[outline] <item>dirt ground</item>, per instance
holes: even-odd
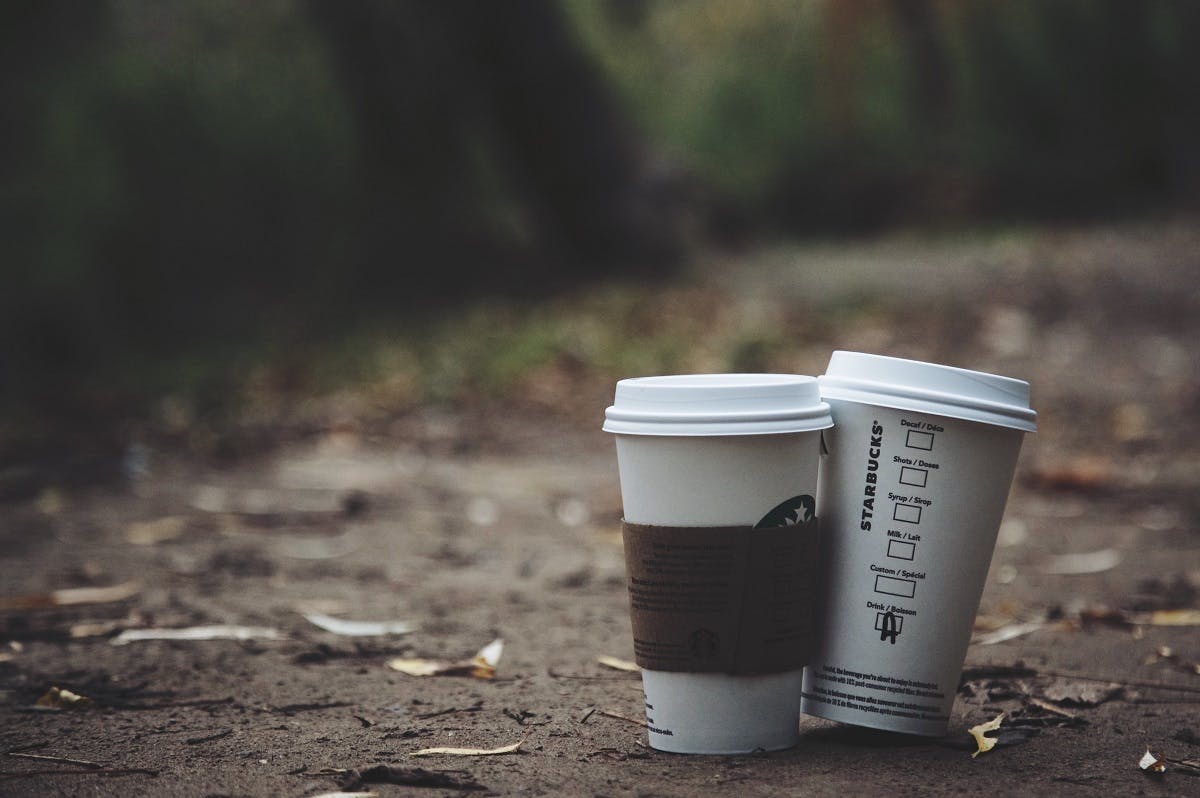
[[[639,676],[602,667],[599,656],[632,659],[619,531],[620,499],[613,443],[598,429],[613,386],[608,378],[569,381],[557,413],[534,403],[412,410],[380,423],[332,411],[320,432],[296,436],[261,455],[223,466],[154,444],[130,451],[123,481],[87,488],[46,487],[33,497],[0,506],[0,795],[316,795],[349,786],[386,796],[470,794],[580,796],[807,795],[1198,795],[1200,777],[1173,763],[1158,777],[1137,768],[1146,748],[1175,761],[1200,760],[1200,630],[1175,610],[1200,609],[1200,279],[1200,224],[1179,220],[1088,230],[1030,232],[979,239],[816,245],[707,261],[679,283],[759,328],[805,316],[804,337],[774,355],[796,371],[818,373],[835,347],[921,358],[1029,379],[1041,427],[1023,450],[948,736],[942,740],[906,739],[804,718],[797,748],[765,755],[703,757],[663,754],[645,747]],[[468,659],[496,637],[505,642],[494,678],[404,675],[386,665],[395,658]],[[277,636],[242,640],[118,642],[121,630],[224,624],[267,628]],[[313,611],[352,620],[406,620],[418,628],[405,635],[349,637],[322,630],[303,616]],[[1002,714],[1001,745],[976,758],[966,729]],[[429,746],[495,748],[519,742],[519,752],[490,756],[414,755]],[[92,705],[53,709],[35,705],[54,686],[85,696]],[[372,783],[378,764],[414,784]],[[115,587],[109,594],[52,591]]]

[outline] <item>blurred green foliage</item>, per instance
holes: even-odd
[[[290,276],[335,276],[352,228],[348,120],[318,40],[293,2],[158,3],[122,0],[108,5],[85,39],[86,54],[26,67],[39,89],[24,105],[32,146],[12,163],[4,194],[6,318],[25,338],[8,356],[73,374],[124,355],[149,357],[175,351],[190,339],[212,340],[245,331],[262,308],[282,310],[297,287]],[[77,24],[67,3],[59,24]],[[310,297],[322,287],[307,285]]]
[[[1199,173],[1194,143],[1200,131],[1200,6],[1181,0],[1150,0],[1134,3],[1087,0],[977,0],[966,4],[936,0],[685,0],[681,2],[568,0],[585,42],[604,66],[634,117],[661,149],[741,214],[779,230],[871,229],[883,224],[959,223],[983,217],[1078,218],[1196,199]]]
[[[391,16],[392,25],[429,18],[440,25],[435,39],[420,29],[374,53],[402,52],[389,78],[431,114],[408,116],[402,101],[384,121],[402,130],[445,123],[468,151],[437,158],[404,152],[384,175],[364,156],[363,99],[342,69],[330,30],[339,5],[318,0],[177,0],[11,0],[0,36],[0,403],[66,413],[183,386],[227,386],[265,359],[282,360],[372,319],[407,320],[411,340],[448,338],[429,355],[416,343],[405,361],[429,377],[431,396],[452,396],[462,371],[501,384],[572,351],[563,320],[504,325],[494,314],[462,311],[447,320],[429,299],[507,287],[519,295],[543,291],[552,271],[601,275],[601,265],[580,266],[557,252],[535,266],[537,242],[573,219],[585,241],[605,241],[607,226],[589,228],[586,205],[556,215],[590,178],[570,166],[596,157],[595,173],[609,171],[603,146],[559,147],[550,168],[530,169],[543,143],[523,141],[513,131],[536,134],[564,113],[552,103],[526,102],[518,119],[494,88],[469,91],[488,71],[487,51],[449,80],[440,69],[462,55],[442,51],[457,31],[484,37],[487,24],[468,21],[485,6],[465,3],[444,14],[419,3],[360,3]],[[1197,82],[1200,78],[1200,3],[1166,0],[1140,2],[879,0],[562,0],[558,7],[639,133],[641,149],[664,162],[662,184],[640,196],[645,205],[678,208],[707,237],[862,231],[898,224],[962,224],[984,219],[1073,217],[1196,201],[1200,170]],[[637,374],[683,361],[695,339],[687,335],[601,348],[617,370]],[[418,215],[430,179],[388,189],[424,159],[458,183],[439,195],[435,219]],[[773,343],[746,333],[723,360],[740,368],[767,368],[776,354]],[[510,99],[527,91],[536,74],[498,77]],[[636,339],[617,314],[613,328],[584,336]],[[410,140],[437,149],[440,127]],[[601,186],[610,198],[627,199],[616,182]],[[610,207],[614,226],[634,215]]]

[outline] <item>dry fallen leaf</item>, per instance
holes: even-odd
[[[1129,442],[1144,439],[1149,435],[1152,428],[1152,414],[1146,405],[1135,403],[1124,403],[1115,408],[1111,417],[1111,426],[1113,437],[1122,442]]]
[[[4,598],[0,598],[0,610],[23,609],[35,609],[62,606],[118,602],[129,598],[140,592],[140,583],[131,581],[108,587],[96,587],[61,589],[47,593],[33,594]]]
[[[284,636],[279,630],[267,627],[254,627],[230,625],[210,625],[196,627],[176,628],[127,629],[110,641],[112,645],[123,645],[133,642],[153,640],[200,641],[206,640],[229,639],[243,641],[253,639],[284,640]]]
[[[1029,694],[1026,698],[1027,703],[1033,706],[1050,713],[1058,717],[1068,721],[1075,721],[1079,720],[1078,716],[1060,708],[1048,701]]]
[[[411,755],[416,756],[448,755],[455,756],[481,756],[500,755],[518,752],[527,738],[523,738],[516,743],[498,748],[490,749],[439,747],[422,749],[415,752]]]
[[[485,646],[477,653],[473,659],[477,666],[490,669],[494,673],[503,651],[503,639],[497,638]]]
[[[125,627],[124,621],[118,620],[109,620],[105,621],[82,622],[71,625],[68,631],[70,638],[77,639],[103,636]]]
[[[1082,623],[1100,623],[1118,626],[1200,626],[1200,609],[1188,608],[1157,610],[1150,612],[1131,612],[1103,607],[1096,607],[1080,610],[1078,617]]]
[[[613,711],[605,709],[598,709],[597,713],[603,716],[619,720],[646,728],[649,724],[644,720],[635,718]]]
[[[1046,563],[1043,569],[1047,574],[1064,575],[1079,575],[1099,573],[1115,568],[1122,560],[1122,555],[1118,550],[1110,548],[1084,553],[1065,554],[1050,558]]]
[[[1057,704],[1072,706],[1089,707],[1099,705],[1122,695],[1125,688],[1119,683],[1101,683],[1093,681],[1076,680],[1065,678],[1058,678],[1038,691],[1040,697]]]
[[[310,622],[324,630],[342,636],[372,636],[401,635],[411,633],[417,628],[413,623],[406,621],[391,621],[379,622],[346,620],[319,613],[307,613],[303,616]]]
[[[1167,766],[1164,758],[1151,753],[1148,747],[1139,762],[1139,768],[1144,772],[1149,774],[1158,775],[1165,773],[1167,769]]]
[[[597,662],[602,666],[616,670],[628,672],[640,672],[641,668],[635,663],[615,657],[607,655],[602,655],[597,658]]]
[[[1147,622],[1154,626],[1193,626],[1200,625],[1200,609],[1176,609],[1172,610],[1158,610],[1151,613]]]
[[[1163,757],[1164,766],[1168,765],[1177,771],[1192,776],[1200,776],[1200,759],[1181,760],[1168,757]]]
[[[388,668],[411,676],[419,677],[441,675],[452,675],[449,669],[455,667],[455,663],[448,663],[441,661],[413,658],[393,658],[386,663]]]
[[[992,645],[1023,636],[1046,627],[1045,622],[1028,622],[1026,623],[1014,623],[974,637],[971,641],[971,645]]]
[[[0,651],[0,664],[9,662],[15,660],[24,650],[24,646],[18,641],[9,641],[7,645],[9,650],[5,651]]]
[[[1143,660],[1143,664],[1155,664],[1164,661],[1170,662],[1176,667],[1184,672],[1193,673],[1200,675],[1200,662],[1196,662],[1184,659],[1177,654],[1168,646],[1159,646],[1155,651]]]
[[[619,548],[623,547],[624,543],[623,533],[620,525],[600,528],[595,531],[594,536],[598,543]]]
[[[133,523],[127,528],[125,537],[128,542],[138,545],[153,545],[180,537],[186,529],[187,523],[187,518],[183,516],[168,516],[157,519]]]
[[[995,631],[1014,622],[1014,616],[1009,614],[987,614],[981,613],[976,615],[973,625],[973,631],[977,633],[990,632]]]
[[[1028,480],[1037,487],[1048,489],[1090,491],[1104,488],[1113,481],[1114,465],[1111,459],[1103,455],[1081,455],[1063,462],[1048,464],[1033,468]]]
[[[482,679],[493,679],[503,650],[503,639],[497,639],[483,647],[472,659],[454,662],[416,658],[395,658],[386,663],[388,668],[411,676],[469,676]]]
[[[71,709],[83,709],[94,705],[94,701],[90,698],[86,697],[64,688],[53,686],[37,700],[35,706],[48,709],[60,710]]]
[[[1004,713],[1001,713],[992,720],[982,724],[969,728],[968,733],[975,739],[977,746],[977,750],[972,754],[972,758],[976,757],[980,754],[991,750],[996,744],[997,740],[985,736],[986,732],[998,730],[1004,717]]]

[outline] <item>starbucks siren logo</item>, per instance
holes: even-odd
[[[799,525],[807,522],[815,516],[815,501],[812,496],[807,494],[793,497],[781,503],[771,510],[755,525],[755,529],[773,528]]]

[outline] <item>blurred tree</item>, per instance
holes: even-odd
[[[1200,3],[1184,0],[972,0],[838,0],[730,2],[726,0],[622,0],[617,14],[602,0],[569,0],[574,18],[638,121],[651,130],[661,147],[749,226],[781,233],[871,230],[895,224],[954,224],[981,218],[1083,219],[1162,208],[1200,200],[1200,153],[1193,143],[1200,134]]]
[[[431,286],[439,292],[461,291],[464,280],[490,289],[535,288],[538,281],[576,279],[599,266],[662,269],[679,259],[681,242],[667,195],[649,173],[645,159],[593,67],[572,36],[556,5],[548,0],[497,3],[486,0],[433,3],[418,2],[311,0],[310,9],[331,45],[359,132],[358,157],[368,188],[362,199],[373,252],[384,255],[368,268],[372,282]],[[429,263],[455,263],[450,269],[430,269]]]
[[[1200,90],[1200,3],[1183,0],[1174,0],[1170,8],[1174,13],[1169,15],[1159,14],[1153,22],[1155,41],[1155,64],[1164,94],[1169,104],[1162,132],[1165,148],[1169,154],[1170,186],[1176,197],[1191,204],[1200,204]]]
[[[545,0],[518,3],[288,0],[250,5],[229,0],[164,4],[149,0],[13,0],[0,27],[0,279],[0,406],[7,391],[42,405],[74,402],[73,384],[88,380],[115,394],[138,385],[111,376],[113,365],[136,383],[177,378],[182,355],[260,339],[264,331],[307,340],[366,316],[392,314],[444,298],[488,291],[529,292],[625,268],[659,272],[682,256],[668,185],[654,176],[640,141],[627,126],[555,3]]]
[[[0,278],[4,279],[0,293],[0,347],[0,397],[17,387],[14,383],[31,363],[69,369],[77,367],[79,353],[70,331],[58,322],[61,316],[81,310],[69,299],[64,303],[34,289],[34,284],[47,276],[38,274],[35,252],[43,241],[60,235],[45,212],[37,165],[46,153],[47,120],[45,98],[78,73],[95,54],[97,35],[109,21],[105,1],[76,2],[72,0],[13,0],[5,4],[3,22],[0,26],[0,224]],[[7,323],[15,316],[28,324],[18,328]]]

